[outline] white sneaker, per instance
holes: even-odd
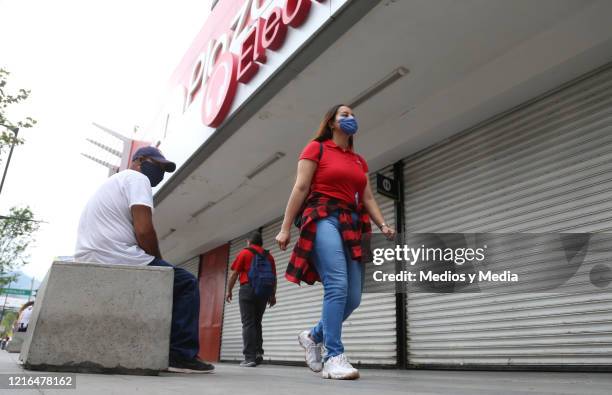
[[[347,380],[358,379],[360,376],[359,371],[352,366],[349,362],[345,354],[344,353],[330,358],[324,363],[324,366],[322,372],[322,377],[326,379],[334,379]]]
[[[322,344],[320,343],[315,343],[310,336],[310,333],[307,329],[298,335],[298,341],[301,346],[305,351],[305,360],[307,365],[311,370],[315,372],[319,372],[323,369],[322,358],[322,352],[321,354]]]

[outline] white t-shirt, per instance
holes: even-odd
[[[151,185],[149,179],[142,173],[128,169],[109,177],[88,202],[80,218],[75,253],[75,261],[113,264],[146,265],[153,261],[155,257],[148,254],[138,245],[135,235],[131,210],[132,205],[144,205],[153,208],[153,202]]]
[[[27,308],[22,311],[19,321],[19,326],[22,327],[27,327],[33,310],[33,306],[28,306]]]

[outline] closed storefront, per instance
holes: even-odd
[[[612,231],[612,68],[604,68],[559,89],[405,160],[404,177],[406,232],[459,233],[592,233]],[[491,366],[505,367],[544,366],[585,367],[612,364],[612,293],[599,290],[588,282],[588,270],[582,265],[574,277],[553,293],[488,293],[440,294],[409,292],[407,300],[407,357],[409,366]],[[526,256],[519,259],[524,271],[545,273],[544,263]]]
[[[369,164],[371,186],[386,222],[403,236],[395,241],[406,245],[414,233],[450,233],[516,236],[518,241],[567,233],[612,235],[612,66],[612,26],[604,16],[612,13],[612,3],[601,0],[582,2],[569,0],[458,2],[340,0],[284,1],[219,0],[172,74],[162,108],[133,146],[146,142],[157,147],[178,166],[155,189],[155,224],[163,257],[197,275],[214,305],[202,330],[210,340],[205,353],[224,361],[242,361],[242,328],[236,283],[231,304],[220,301],[220,288],[227,290],[227,271],[253,230],[261,229],[264,246],[277,260],[277,305],[267,310],[263,319],[264,359],[271,362],[304,364],[304,354],[297,341],[298,333],[315,325],[321,316],[323,285],[297,286],[283,277],[299,230],[292,226],[288,250],[280,251],[275,240],[295,177],[296,161],[306,144],[317,133],[324,115],[335,102],[351,106],[360,128],[354,138],[356,150]],[[593,288],[590,266],[581,261],[573,275],[553,292],[502,292],[496,287],[475,293],[423,293],[404,280],[375,278],[374,271],[400,267],[394,254],[394,265],[368,265],[366,288],[360,306],[344,324],[342,337],[349,360],[360,365],[448,368],[598,369],[612,364],[612,295]],[[551,259],[519,252],[508,244],[501,256],[523,274],[535,274],[531,285],[568,272],[554,267]],[[593,252],[586,257],[612,271],[607,253]],[[374,236],[373,249],[395,244]],[[218,312],[222,312],[220,349],[218,343]],[[406,284],[409,291],[394,293]]]

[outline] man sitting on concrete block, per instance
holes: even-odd
[[[177,166],[165,158],[156,147],[142,147],[134,153],[130,168],[111,176],[98,190],[88,202],[82,214],[79,225],[75,255],[76,262],[93,262],[111,264],[122,264],[164,266],[174,267],[174,282],[169,364],[168,371],[188,373],[207,373],[214,371],[214,366],[198,359],[197,354],[199,350],[199,292],[197,279],[189,272],[181,268],[175,267],[162,259],[152,219],[153,204],[152,189],[162,181],[165,172],[173,172]]]

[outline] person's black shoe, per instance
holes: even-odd
[[[257,355],[255,359],[256,366],[257,365],[261,365],[259,364],[263,363],[264,359],[262,355]]]
[[[190,360],[186,360],[181,358],[173,357],[171,355],[169,362],[168,372],[185,373],[212,373],[215,369],[213,365],[195,358]]]

